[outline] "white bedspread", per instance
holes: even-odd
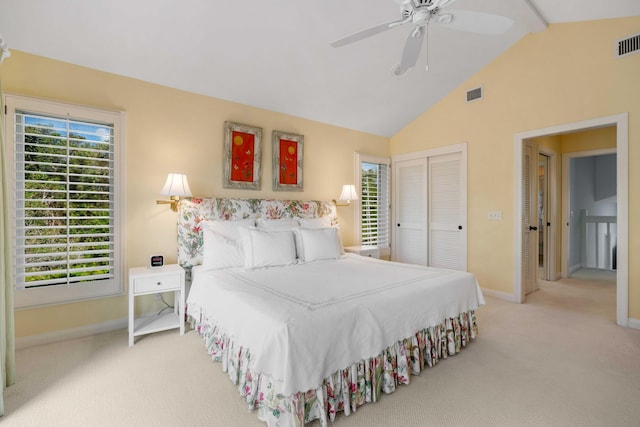
[[[484,299],[474,276],[470,273],[395,263],[348,254],[337,260],[317,261],[303,264],[254,270],[232,269],[204,271],[194,268],[193,281],[187,302],[189,314],[197,318],[202,314],[228,334],[235,342],[251,350],[253,371],[269,375],[278,380],[284,395],[318,388],[324,379],[337,370],[346,368],[354,362],[374,356],[397,341],[409,337],[419,330],[484,304]]]

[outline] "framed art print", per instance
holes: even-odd
[[[303,191],[303,136],[279,131],[273,131],[272,136],[273,168],[273,191]]]
[[[226,188],[260,190],[260,168],[262,128],[231,122],[225,122],[224,129],[224,168],[223,187]]]

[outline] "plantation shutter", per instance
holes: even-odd
[[[361,164],[361,187],[360,191],[361,207],[361,245],[372,245],[382,247],[389,247],[389,163],[376,163],[363,161]]]
[[[67,117],[50,116],[15,110],[15,166],[16,284],[17,288],[30,288],[77,284],[89,285],[93,282],[114,279],[115,272],[114,213],[114,124],[74,120]]]

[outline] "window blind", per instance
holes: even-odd
[[[16,286],[20,288],[44,287],[114,279],[115,238],[114,223],[114,125],[75,120],[64,117],[49,116],[16,110],[15,123],[16,241]]]
[[[374,245],[385,247],[389,245],[389,165],[385,163],[381,163],[361,162],[361,245]]]

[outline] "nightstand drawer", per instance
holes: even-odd
[[[380,258],[380,250],[377,246],[367,245],[363,245],[359,246],[351,246],[343,248],[347,252],[359,254],[359,255],[378,259]]]
[[[180,275],[163,275],[156,277],[146,277],[136,278],[134,281],[134,292],[136,293],[153,292],[167,290],[174,290],[180,288],[181,284],[181,279]]]

